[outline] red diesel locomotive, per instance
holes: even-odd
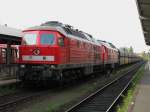
[[[95,72],[104,71],[108,71],[109,74],[116,66],[120,65],[120,58],[121,60],[126,57],[119,54],[121,54],[117,48],[113,45],[110,43],[103,41],[96,41],[90,34],[77,30],[79,29],[74,29],[72,26],[63,24],[59,22],[54,21],[50,21],[43,24],[39,26],[32,27],[28,29],[23,31],[24,35],[22,41],[22,43],[19,48],[19,63],[18,76],[20,80],[25,81],[47,81],[51,80],[58,81],[66,81],[74,79],[77,79]],[[136,55],[135,57],[138,59]],[[121,58],[119,57],[122,56]]]
[[[43,24],[42,25],[30,28],[24,31],[23,30],[24,35],[23,39],[22,44],[19,48],[19,61],[20,65],[18,73],[19,79],[24,80],[66,80],[81,77],[84,75],[87,75],[97,71],[101,70],[103,61],[102,49],[103,49],[101,44],[97,43],[92,36],[88,34],[73,28],[72,26],[63,24],[58,22],[47,22]]]
[[[106,71],[108,72],[112,71],[115,67],[119,66],[119,52],[117,48],[111,43],[104,41],[100,40],[96,40],[101,44],[102,44],[103,51],[102,49],[103,53],[102,56],[103,54],[103,59],[104,63],[103,61],[104,69],[108,70]]]

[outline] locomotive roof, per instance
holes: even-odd
[[[37,26],[31,27],[25,30],[25,31],[32,30],[52,30],[57,31],[61,33],[67,37],[70,38],[75,38],[79,40],[88,42],[94,44],[99,45],[97,41],[96,43],[96,40],[92,37],[93,36],[89,34],[82,31],[80,31],[77,29],[72,29],[74,28],[70,25],[65,25],[56,21],[51,21],[53,22],[49,21],[51,22],[47,22],[43,24],[42,24],[39,26]]]
[[[60,26],[64,25],[60,22],[56,21],[48,21],[40,25],[43,26],[48,26],[46,25],[51,26]]]
[[[101,40],[97,40],[98,42],[111,49],[118,51],[118,50],[112,43],[105,41]]]

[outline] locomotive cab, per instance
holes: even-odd
[[[20,63],[24,63],[39,64],[57,64],[61,62],[62,62],[61,58],[60,60],[60,55],[61,55],[59,51],[62,50],[62,49],[65,45],[66,44],[65,37],[59,33],[55,31],[45,31],[41,30],[39,31],[24,31],[24,35],[23,39],[22,44],[20,47]]]
[[[67,42],[67,38],[65,38],[65,36],[60,33],[56,31],[46,30],[26,30],[28,31],[24,31],[24,35],[22,40],[22,44],[19,47],[19,61],[20,65],[19,70],[19,79],[24,80],[37,80],[37,77],[40,81],[42,79],[46,80],[52,77],[53,71],[58,71],[58,64],[62,64],[66,62],[67,58],[67,51],[66,46]],[[41,76],[41,79],[40,78]],[[56,77],[55,78],[56,80]],[[27,79],[24,79],[25,78]]]

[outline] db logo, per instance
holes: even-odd
[[[39,49],[35,49],[34,51],[33,49],[33,54],[35,55],[39,55],[40,54],[40,50]]]

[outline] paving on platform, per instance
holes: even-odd
[[[145,66],[145,70],[143,78],[141,80],[139,90],[135,100],[135,105],[134,103],[133,111],[131,112],[150,112],[150,60]]]

